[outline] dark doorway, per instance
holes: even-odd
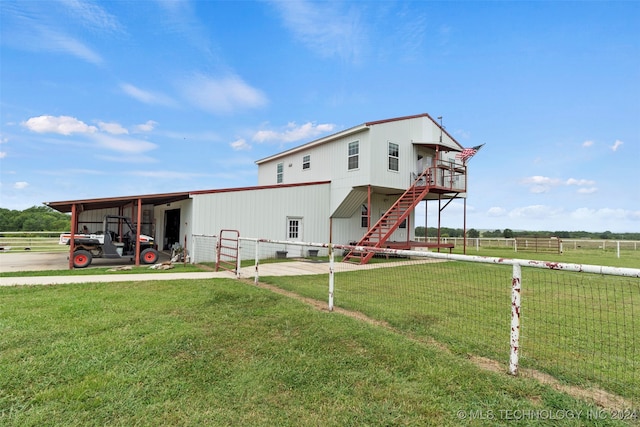
[[[180,240],[180,209],[174,209],[165,211],[165,216],[164,221],[165,225],[163,250],[167,250],[171,249],[172,245]]]

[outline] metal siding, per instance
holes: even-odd
[[[324,144],[285,156],[259,165],[258,176],[258,186],[277,185],[277,164],[282,162],[284,167],[283,174],[283,184],[310,182],[329,180],[332,160],[329,144]],[[311,167],[306,170],[302,170],[303,158],[306,154],[311,156]]]
[[[331,213],[335,212],[345,198],[349,195],[353,188],[365,186],[370,182],[371,167],[370,158],[371,149],[370,144],[369,132],[368,131],[348,136],[331,144],[331,156],[333,160],[331,167]],[[359,169],[348,171],[348,147],[349,143],[355,141],[359,141]]]
[[[366,191],[367,186],[378,187],[383,189],[403,191],[411,185],[411,173],[415,172],[417,159],[414,143],[432,144],[439,142],[441,135],[443,144],[459,149],[459,145],[453,139],[428,117],[419,116],[402,120],[375,123],[351,133],[327,138],[326,142],[259,165],[259,185],[271,185],[276,183],[276,165],[280,162],[284,163],[284,183],[307,182],[317,179],[330,180],[329,205],[329,216],[335,214],[332,233],[337,243],[346,243],[350,240],[359,240],[363,231],[360,226],[359,210],[355,205],[355,213],[348,219],[336,217],[347,215],[352,207],[345,205],[345,199],[349,198],[353,191]],[[349,171],[347,166],[348,152],[348,144],[353,141],[359,141],[359,166],[357,170]],[[388,170],[388,142],[393,142],[399,145],[399,167],[397,172]],[[312,170],[310,174],[302,172],[302,157],[306,154],[312,154]],[[406,239],[406,235],[400,236],[415,226],[412,215],[410,229],[397,231],[393,236],[394,240]],[[447,154],[443,153],[443,157],[455,157],[455,152]],[[374,193],[374,200],[383,195]],[[282,200],[282,204],[288,204],[287,200]],[[378,208],[374,207],[373,213],[377,212]],[[273,238],[283,238],[279,234]],[[241,209],[243,215],[247,210]]]
[[[378,173],[373,174],[371,185],[404,190],[410,185],[410,177],[415,168],[414,151],[412,140],[419,139],[422,137],[420,122],[425,121],[425,118],[418,118],[410,120],[386,123],[379,125],[373,126],[371,130],[371,138],[375,147],[375,151],[372,155],[372,160]],[[399,145],[399,164],[398,171],[392,171],[388,169],[388,142],[392,142]],[[432,125],[431,120],[426,120]]]
[[[329,183],[309,186],[262,189],[194,195],[193,221],[195,226],[192,233],[199,234],[218,235],[221,229],[232,229],[240,231],[241,236],[249,237],[286,240],[286,217],[303,217],[303,240],[308,241],[327,242],[329,237]]]

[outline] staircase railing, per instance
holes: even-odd
[[[416,177],[413,183],[366,233],[356,245],[360,247],[367,247],[380,248],[409,216],[418,203],[423,200],[426,195],[429,191],[433,178],[432,168],[428,168]],[[344,257],[343,261],[365,264],[373,257],[374,252],[368,251],[358,250],[354,248]]]

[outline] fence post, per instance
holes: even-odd
[[[620,241],[617,241],[617,258],[620,258]]]
[[[255,255],[254,253],[255,261],[255,265],[254,284],[258,285],[259,277],[259,240],[256,240],[255,245]]]
[[[238,243],[237,241],[238,247],[236,263],[236,279],[240,279],[241,277],[241,271],[240,273],[241,265],[241,252],[240,241],[238,238]]]
[[[333,311],[334,301],[334,255],[333,246],[330,242],[328,246],[329,256],[329,293],[328,308],[330,312]]]
[[[521,267],[518,263],[513,265],[512,282],[512,288],[511,329],[510,349],[509,374],[516,376],[518,372],[518,353],[519,347],[520,325],[521,299]]]

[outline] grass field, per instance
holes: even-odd
[[[627,425],[587,403],[531,378],[515,377],[482,369],[470,358],[472,354],[505,363],[508,352],[509,292],[510,266],[452,263],[438,263],[438,269],[404,267],[336,274],[336,306],[361,312],[372,318],[388,322],[390,329],[315,308],[244,282],[228,279],[0,288],[0,425],[30,426],[57,425],[223,425],[271,426],[450,425]],[[565,384],[600,388],[629,399],[638,407],[640,385],[637,356],[638,310],[617,312],[619,285],[597,279],[593,283],[549,281],[541,269],[542,276],[523,277],[523,310],[523,365],[549,373]],[[277,287],[322,301],[327,301],[327,275],[261,278]],[[640,267],[640,254],[633,252],[623,259],[607,253],[572,253],[558,260],[586,264]],[[611,325],[625,324],[627,332],[614,330],[615,340],[594,350],[590,343],[603,337],[593,328],[604,311]],[[597,311],[590,307],[584,318],[584,294],[575,289],[585,287],[604,296]],[[640,307],[639,287],[623,292],[626,307]],[[570,318],[583,319],[562,333],[574,345],[558,345],[558,325],[571,324]],[[488,250],[479,255],[514,257],[512,251]],[[547,255],[517,253],[519,258],[549,260]],[[603,361],[583,372],[584,359]],[[428,280],[436,294],[424,294],[425,276]],[[557,363],[557,358],[574,361],[566,366]],[[494,278],[506,275],[507,286]],[[535,352],[528,350],[535,341]]]
[[[212,425],[282,426],[439,425],[524,425],[623,425],[612,419],[594,419],[599,413],[594,408],[532,380],[483,371],[467,360],[433,346],[339,314],[320,311],[286,297],[235,280],[222,279],[209,281],[147,282],[39,287],[17,287],[0,289],[1,309],[0,424],[21,426],[72,425]]]
[[[640,401],[640,348],[637,343],[640,323],[640,279],[533,269],[522,269],[522,305],[520,354],[522,367],[535,369],[549,374],[565,383],[589,389],[599,388],[636,404]],[[511,307],[511,267],[503,265],[460,263],[408,264],[399,267],[336,273],[334,294],[336,306],[365,313],[369,317],[387,322],[398,331],[425,339],[434,339],[456,353],[486,357],[506,365],[509,358]],[[261,277],[263,281],[304,296],[322,300],[327,298],[327,275],[299,277]]]

